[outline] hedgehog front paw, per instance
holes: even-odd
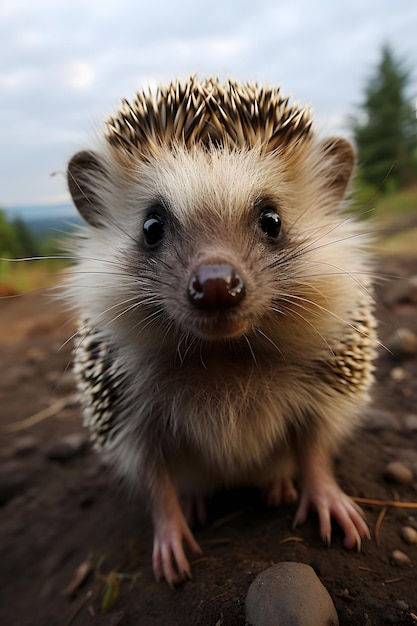
[[[184,550],[184,544],[188,547],[192,554],[201,554],[201,550],[187,524],[177,501],[176,504],[168,510],[163,511],[159,510],[154,516],[153,571],[158,582],[164,578],[172,588],[192,578],[191,573],[190,565]]]
[[[294,528],[306,521],[310,507],[314,508],[318,514],[320,529],[320,534],[324,542],[329,546],[331,542],[331,518],[335,519],[345,534],[344,543],[345,548],[360,550],[362,538],[370,536],[364,513],[360,507],[348,496],[343,492],[331,476],[322,476],[321,481],[317,483],[306,482],[302,490],[299,506],[293,524]]]

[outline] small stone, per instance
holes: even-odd
[[[381,409],[371,407],[367,409],[364,420],[364,427],[369,430],[373,431],[382,430],[398,430],[399,426],[398,422],[396,418],[391,412]]]
[[[390,372],[390,378],[395,382],[402,382],[408,379],[408,373],[401,367],[394,367]]]
[[[67,461],[81,454],[86,450],[88,442],[88,437],[82,433],[72,433],[74,434],[67,435],[58,440],[51,443],[45,448],[45,453],[48,458],[55,461]]]
[[[399,449],[396,456],[398,460],[405,464],[412,472],[415,479],[417,478],[417,450],[403,449]]]
[[[395,550],[391,553],[391,557],[394,563],[400,567],[412,567],[412,563],[409,557],[405,553],[400,550]]]
[[[385,477],[389,480],[398,484],[409,485],[413,483],[414,479],[414,475],[411,469],[401,462],[399,461],[392,461],[386,466],[385,471]]]
[[[252,583],[248,591],[246,602],[246,620],[252,626],[286,626],[290,624],[294,626],[337,626],[339,622],[336,610],[329,594],[309,565],[293,562],[282,562],[261,572]]]
[[[386,346],[391,352],[394,359],[400,359],[416,355],[417,353],[417,335],[412,330],[403,327],[396,330],[387,341]]]
[[[400,534],[404,541],[408,544],[417,544],[417,530],[412,527],[408,526],[403,526],[401,529]]]
[[[27,485],[28,481],[28,477],[21,464],[16,462],[10,461],[0,467],[0,504],[3,504],[21,493]]]
[[[403,420],[404,429],[410,432],[417,432],[417,415],[413,414],[410,414],[405,416]]]

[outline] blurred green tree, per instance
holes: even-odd
[[[410,74],[403,62],[396,57],[390,46],[386,45],[382,48],[381,60],[365,88],[365,95],[360,114],[352,119],[352,127],[358,151],[358,159],[363,181],[376,188],[385,190],[404,187],[417,178],[416,150],[417,146],[417,130],[416,103],[412,103],[408,93]]]
[[[0,208],[0,257],[7,258],[21,258],[41,256],[43,253],[43,242],[38,238],[21,218],[17,217],[12,220],[8,219],[6,212]]]
[[[14,229],[8,220],[4,211],[0,209],[0,257],[7,258],[17,258],[20,254],[20,245]]]
[[[37,238],[26,224],[20,217],[16,217],[12,222],[12,226],[20,248],[20,255],[23,257],[36,257],[42,255],[40,243]]]

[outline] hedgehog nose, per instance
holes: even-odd
[[[223,309],[232,307],[237,305],[244,299],[246,292],[245,284],[242,278],[232,265],[228,264],[207,264],[199,267],[191,277],[188,286],[188,297],[191,303],[196,307],[202,309]]]

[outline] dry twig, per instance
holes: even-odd
[[[20,431],[30,427],[42,421],[59,413],[66,405],[68,401],[68,398],[61,398],[49,407],[40,411],[29,417],[17,422],[7,424],[3,426],[0,426],[0,433],[7,434]]]
[[[355,502],[359,504],[366,504],[371,506],[390,507],[396,508],[417,509],[417,502],[404,502],[392,500],[384,500],[372,499],[357,497],[350,498]]]

